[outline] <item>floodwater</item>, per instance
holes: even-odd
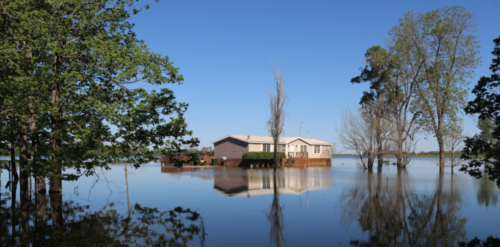
[[[398,172],[395,166],[384,165],[382,172],[369,173],[357,168],[355,158],[334,158],[332,167],[282,168],[275,173],[269,168],[240,169],[226,167],[185,169],[167,168],[151,162],[138,169],[128,168],[126,173],[123,164],[111,165],[112,169],[107,171],[98,170],[99,176],[81,178],[74,182],[63,182],[62,194],[56,195],[29,193],[21,199],[19,185],[14,198],[7,185],[8,173],[4,170],[1,175],[0,202],[0,241],[2,246],[15,245],[50,246],[251,246],[457,246],[459,241],[466,241],[477,237],[483,241],[489,236],[500,237],[500,217],[499,191],[494,182],[484,179],[476,179],[456,170],[452,175],[448,167],[444,176],[439,176],[436,158],[415,158],[406,172]]]

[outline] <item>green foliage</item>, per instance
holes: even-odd
[[[478,120],[477,126],[480,131],[480,133],[479,134],[483,141],[487,142],[488,143],[494,143],[497,141],[493,136],[493,130],[495,126],[494,121],[495,123],[495,121],[489,118],[481,119],[480,117]]]
[[[0,148],[0,156],[9,156],[9,158],[11,154],[10,152],[10,148],[6,149],[8,148]],[[15,148],[14,152],[16,157],[20,155],[20,150],[19,148]]]
[[[188,104],[176,101],[173,91],[164,85],[181,83],[184,79],[168,56],[152,52],[143,41],[137,38],[129,19],[143,10],[134,7],[135,0],[119,0],[110,2],[106,0],[86,1],[71,0],[39,1],[30,0],[26,1],[7,1],[2,5],[0,33],[5,36],[0,47],[0,55],[3,59],[0,68],[0,89],[2,93],[0,100],[0,142],[7,141],[12,132],[19,133],[16,138],[21,141],[20,125],[29,126],[27,135],[31,143],[37,143],[35,157],[45,157],[24,170],[50,178],[71,180],[83,175],[93,175],[95,166],[109,169],[107,163],[133,156],[129,161],[137,167],[143,163],[157,160],[156,155],[179,150],[181,146],[198,146],[198,138],[191,138],[192,131],[188,130],[184,117]],[[63,174],[59,172],[66,168],[76,168],[76,174]],[[145,90],[145,86],[153,86],[159,90]]]
[[[366,62],[367,64],[363,70],[362,70],[360,75],[355,77],[351,79],[351,83],[355,83],[370,82],[370,91],[364,91],[360,103],[362,105],[378,99],[384,92],[384,86],[388,81],[391,74],[391,54],[388,53],[387,50],[379,46],[373,46],[366,51],[365,56]]]
[[[274,159],[274,152],[245,152],[244,154],[243,152],[242,158],[246,160],[270,160]],[[284,152],[278,152],[280,157],[280,159],[282,159],[286,158],[286,156]]]
[[[465,110],[467,114],[479,114],[479,119],[478,126],[481,130],[481,134],[466,138],[465,142],[465,146],[462,157],[470,162],[459,169],[477,178],[482,177],[482,173],[479,168],[484,165],[484,170],[488,173],[490,180],[496,180],[500,188],[500,143],[495,140],[500,140],[500,94],[498,91],[500,84],[500,37],[494,39],[495,47],[492,53],[495,56],[489,69],[493,72],[490,77],[482,76],[472,91],[476,96],[474,100],[469,102]],[[482,158],[477,159],[478,155]]]
[[[412,104],[412,112],[420,112],[418,120],[419,127],[426,133],[432,133],[437,137],[441,149],[443,149],[442,140],[443,135],[450,124],[458,121],[460,110],[466,105],[468,79],[472,78],[473,71],[481,61],[477,56],[479,45],[477,37],[472,34],[472,28],[475,22],[474,15],[466,11],[463,7],[453,6],[438,9],[425,13],[408,12],[391,31],[391,36],[395,37],[392,41],[398,47],[407,48],[409,52],[405,57],[417,61],[411,68],[402,68],[417,71],[413,80],[417,80],[413,93],[417,98]]]

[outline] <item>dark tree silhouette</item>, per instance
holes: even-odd
[[[482,177],[482,173],[479,168],[484,165],[484,170],[488,173],[491,180],[496,180],[498,186],[500,187],[500,153],[500,143],[490,140],[492,139],[498,140],[500,137],[500,94],[499,90],[500,82],[500,37],[494,39],[495,47],[492,53],[495,56],[490,67],[493,74],[489,77],[482,76],[472,91],[476,96],[474,100],[469,102],[464,111],[468,114],[479,114],[479,120],[494,120],[494,126],[492,136],[489,140],[484,138],[480,135],[476,135],[472,137],[466,138],[462,158],[469,160],[468,164],[462,166],[460,170],[465,172],[472,176],[478,178]]]

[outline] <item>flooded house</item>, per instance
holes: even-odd
[[[290,166],[317,165],[331,165],[332,147],[333,144],[328,142],[310,138],[294,137],[280,137],[278,144],[278,151],[285,153],[286,157],[283,161],[283,165]],[[274,142],[272,137],[243,135],[229,135],[212,142],[214,145],[214,154],[217,159],[225,157],[232,166],[244,166],[249,165],[241,159],[244,152],[274,152]]]

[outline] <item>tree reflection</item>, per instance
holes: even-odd
[[[499,198],[498,194],[496,191],[497,187],[494,181],[490,180],[488,175],[485,171],[483,177],[484,178],[479,179],[478,182],[477,203],[481,206],[489,207],[490,205],[495,207],[497,203]]]
[[[416,195],[406,171],[398,171],[395,184],[390,183],[379,174],[364,173],[366,183],[344,192],[341,197],[339,203],[343,214],[342,218],[344,225],[348,226],[352,223],[356,223],[365,232],[369,233],[369,241],[351,241],[351,245],[358,246],[455,246],[458,241],[464,239],[466,219],[461,216],[462,200],[454,182],[453,174],[450,180],[449,189],[445,189],[443,175],[438,176],[434,193],[430,195]]]
[[[33,204],[21,201],[20,208],[25,210],[19,210],[17,204],[11,208],[7,208],[7,203],[11,198],[9,193],[5,193],[0,202],[0,243],[11,246],[102,246],[185,246],[197,236],[200,238],[200,245],[203,246],[206,235],[203,220],[197,212],[179,207],[168,211],[160,211],[155,208],[150,208],[135,204],[131,212],[131,217],[126,213],[122,216],[112,203],[105,206],[101,209],[96,211],[91,211],[89,206],[81,205],[72,201],[62,201],[62,195],[57,193],[50,194],[50,208],[46,206],[47,200],[45,193],[38,194]],[[19,227],[15,227],[19,220],[30,222]],[[22,203],[28,203],[27,207]]]
[[[496,246],[500,246],[500,239],[492,236],[490,236],[486,238],[488,239],[482,241],[476,237],[468,242],[464,241],[459,242],[458,245],[460,247],[483,247]]]
[[[274,244],[279,247],[286,245],[286,240],[283,230],[284,232],[285,225],[283,213],[284,206],[280,202],[280,197],[278,185],[277,175],[277,171],[275,169],[273,172],[273,199],[268,215],[267,213],[267,218],[270,223],[270,241],[269,245],[271,246]]]

